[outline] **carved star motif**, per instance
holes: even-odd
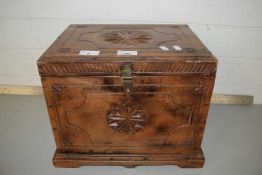
[[[128,101],[119,105],[112,107],[107,116],[107,118],[108,126],[114,129],[115,131],[127,133],[134,133],[140,130],[144,129],[147,119],[147,117],[143,108],[139,105],[132,101]]]
[[[114,44],[134,45],[138,44],[142,44],[147,43],[150,39],[151,41],[150,35],[149,35],[146,33],[138,31],[131,31],[125,30],[121,30],[119,31],[115,31],[108,33],[104,34],[103,37],[105,41],[110,42]]]

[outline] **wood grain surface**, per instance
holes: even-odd
[[[78,167],[84,165],[119,165],[127,167],[134,167],[140,165],[166,165],[173,164],[183,167],[199,168],[203,166],[205,160],[201,148],[202,139],[215,80],[217,60],[190,29],[187,25],[70,25],[57,39],[38,60],[38,68],[42,83],[48,111],[57,147],[53,162],[56,167]],[[97,55],[82,55],[83,51],[99,51]],[[118,50],[128,54],[120,56]],[[131,50],[134,54],[130,55]]]

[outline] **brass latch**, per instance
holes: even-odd
[[[133,78],[132,74],[133,68],[131,63],[124,63],[121,67],[122,78],[123,88],[125,94],[130,94],[133,90],[134,86],[133,85]]]

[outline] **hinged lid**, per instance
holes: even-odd
[[[121,73],[120,67],[122,62],[133,62],[133,74],[176,73],[201,73],[214,72],[216,66],[217,60],[200,41],[187,25],[70,25],[57,39],[50,47],[40,58],[38,62],[39,71],[42,76],[53,76],[51,75],[61,76],[70,75],[117,74]]]

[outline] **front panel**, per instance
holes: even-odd
[[[57,116],[61,130],[61,138],[63,146],[71,150],[88,149],[96,150],[96,148],[106,147],[106,150],[110,152],[110,147],[118,147],[123,149],[127,146],[132,148],[143,147],[157,147],[161,146],[168,147],[189,147],[194,146],[198,120],[200,111],[200,103],[202,99],[204,90],[203,85],[198,84],[196,80],[177,77],[134,77],[134,90],[129,94],[124,93],[123,86],[119,77],[95,77],[67,78],[59,78],[60,81],[53,81],[51,85],[55,104],[57,108]]]

